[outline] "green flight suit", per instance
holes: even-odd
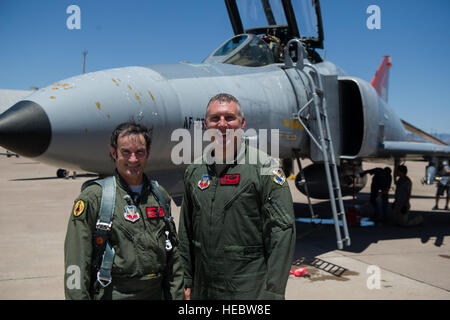
[[[110,234],[110,242],[115,251],[115,255],[112,267],[112,283],[104,289],[96,279],[96,271],[92,270],[93,252],[95,246],[94,237],[102,195],[102,188],[96,184],[91,184],[84,189],[76,200],[69,220],[65,243],[65,274],[64,281],[66,299],[183,299],[183,271],[178,246],[178,240],[174,223],[170,223],[170,238],[173,248],[169,253],[165,251],[165,223],[160,210],[160,205],[151,190],[151,186],[145,174],[140,198],[135,203],[131,197],[126,202],[125,195],[133,195],[126,183],[116,172],[115,176],[117,185],[116,189],[115,206]],[[160,187],[168,202],[167,206],[170,211],[170,197],[164,189]],[[125,206],[135,206],[136,210],[127,212]]]
[[[285,291],[294,252],[296,236],[292,197],[284,173],[278,168],[271,168],[271,158],[266,154],[242,142],[234,164],[226,165],[191,164],[187,169],[184,178],[184,194],[181,212],[179,233],[180,245],[180,252],[185,270],[185,287],[191,288],[191,299],[284,299]],[[243,156],[247,164],[241,164]]]

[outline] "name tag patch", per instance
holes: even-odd
[[[165,215],[163,207],[146,207],[146,213],[148,218],[156,218],[165,217]]]
[[[221,185],[237,185],[239,182],[240,178],[240,174],[225,174],[221,179]]]

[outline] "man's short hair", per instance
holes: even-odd
[[[237,104],[238,110],[238,115],[241,119],[244,118],[244,114],[241,107],[239,102],[237,98],[230,94],[224,93],[221,93],[217,94],[210,99],[207,105],[206,112],[207,112],[209,107],[211,103],[215,101],[224,102],[234,102]]]
[[[149,151],[151,143],[151,138],[152,130],[148,128],[141,124],[139,124],[133,121],[121,123],[114,129],[111,135],[110,142],[110,146],[117,150],[117,142],[118,138],[121,134],[124,136],[134,135],[138,135],[142,134],[144,136],[146,144],[146,150]]]
[[[399,165],[397,169],[398,172],[402,172],[406,175],[408,171],[407,167],[404,165]]]

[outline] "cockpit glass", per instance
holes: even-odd
[[[232,38],[215,52],[213,56],[224,56],[230,53],[235,49],[241,45],[247,38],[249,36],[245,35],[241,35]]]
[[[297,22],[301,37],[318,37],[318,24],[317,17],[313,3],[311,0],[291,0],[292,6],[296,16]]]
[[[238,0],[236,1],[244,30],[246,30],[274,25],[286,25],[288,24],[282,2],[282,0]],[[312,0],[291,0],[292,5],[301,37],[307,37],[318,38],[318,23],[314,3]]]
[[[262,27],[267,25],[268,23],[264,14],[264,10],[261,4],[261,0],[238,0],[237,3],[238,9],[240,14],[244,29],[249,29],[257,27]]]
[[[248,29],[267,26],[270,25],[283,25],[287,24],[281,0],[238,0],[237,3],[238,9],[243,23],[244,29]]]
[[[228,58],[224,63],[237,65],[251,67],[258,67],[263,66],[274,63],[274,59],[273,55],[268,46],[265,42],[256,36],[244,46],[235,54]]]
[[[284,10],[282,5],[281,0],[272,0],[268,1],[273,15],[276,23],[278,25],[286,25],[287,23],[286,17],[284,13]]]

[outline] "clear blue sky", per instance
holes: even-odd
[[[57,81],[82,73],[82,51],[88,50],[86,72],[118,67],[164,63],[176,63],[181,61],[200,62],[213,50],[233,34],[223,0],[130,0],[126,1],[104,0],[38,0],[0,0],[0,89],[28,89],[32,86],[42,87]],[[404,119],[427,131],[450,133],[450,0],[321,0],[325,36],[326,58],[352,74],[370,82],[384,54],[391,55],[393,65],[390,76],[389,104]],[[77,4],[81,10],[81,30],[69,30],[66,26],[67,15],[66,10],[70,4]],[[373,3],[381,8],[381,30],[370,30],[365,26],[368,15],[365,10]]]

